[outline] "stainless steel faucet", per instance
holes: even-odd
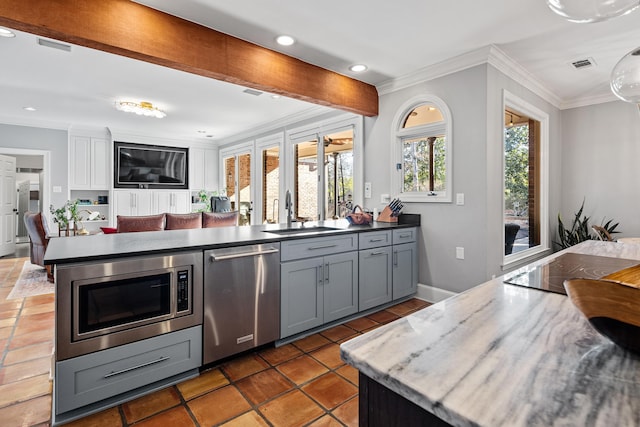
[[[285,209],[287,209],[287,227],[290,228],[292,224],[292,210],[291,193],[288,189],[286,192],[285,201]]]

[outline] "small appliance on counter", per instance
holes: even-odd
[[[398,222],[398,218],[404,205],[399,199],[395,198],[386,206],[375,220],[379,222],[396,223]]]

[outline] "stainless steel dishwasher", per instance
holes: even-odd
[[[205,251],[204,288],[203,363],[210,363],[240,352],[274,341],[279,338],[280,315],[280,242],[267,244],[242,246]]]

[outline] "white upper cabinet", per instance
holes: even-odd
[[[191,190],[195,191],[203,189],[210,191],[218,190],[217,155],[217,150],[198,148],[190,148],[189,157],[189,167],[190,177],[189,186]]]
[[[105,138],[101,138],[82,136],[75,136],[71,138],[69,145],[69,159],[70,163],[69,168],[69,185],[70,189],[84,190],[105,190],[109,189],[109,143]]]

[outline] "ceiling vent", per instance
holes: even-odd
[[[596,65],[595,61],[591,58],[590,57],[588,58],[581,59],[574,61],[571,62],[571,66],[575,69],[584,69],[592,67]]]
[[[40,38],[38,38],[37,41],[39,45],[56,49],[68,52],[72,51],[71,50],[71,46],[69,45],[58,42],[53,41]]]
[[[263,94],[263,92],[257,90],[251,89],[245,89],[243,92],[251,95],[258,96]]]

